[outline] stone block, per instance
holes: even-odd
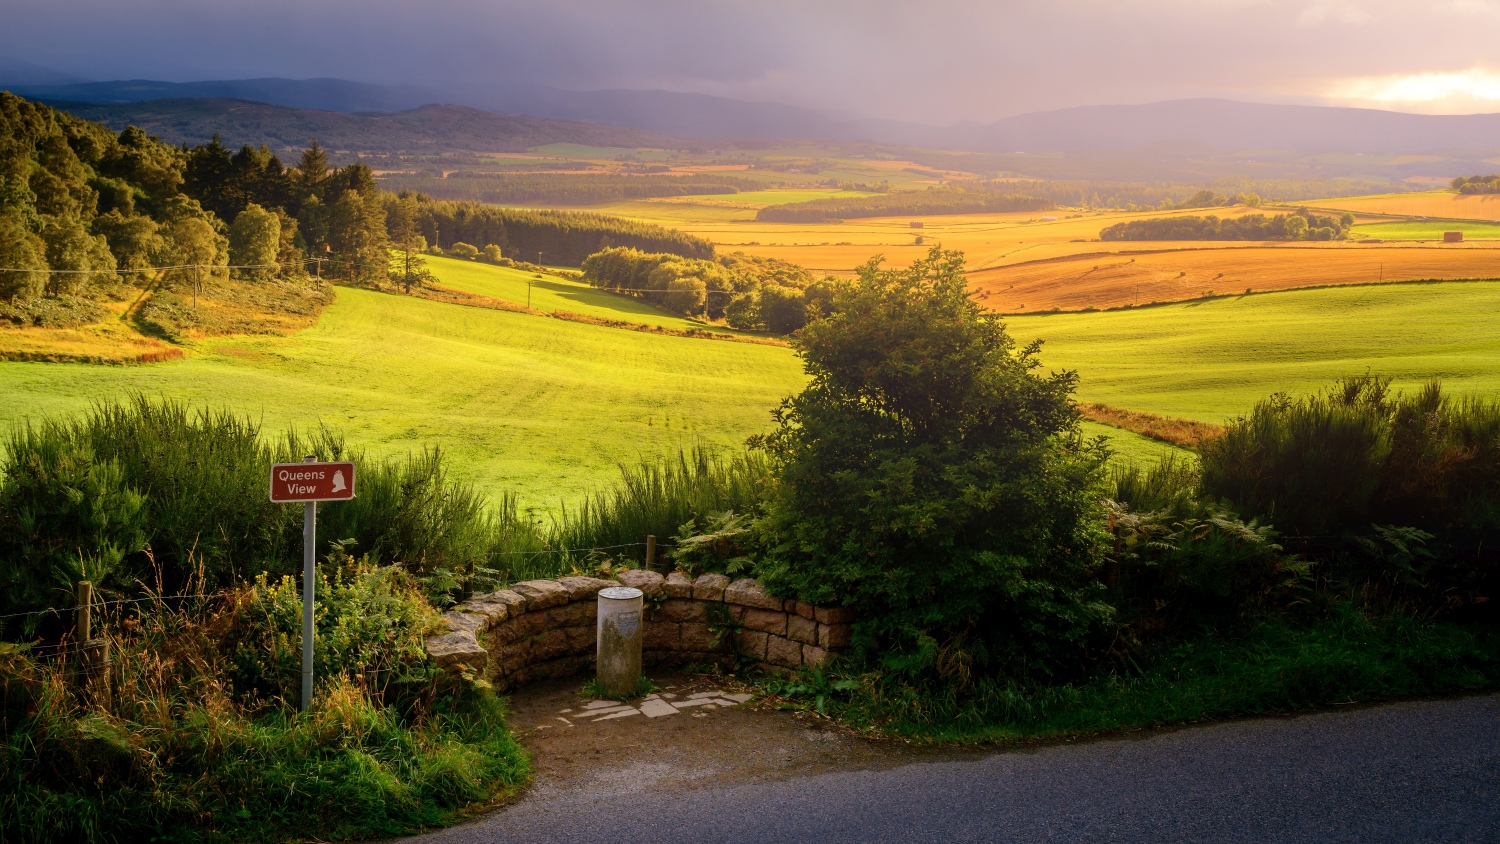
[[[790,669],[785,667],[762,661],[755,664],[754,668],[762,673],[777,675],[785,675],[790,673]]]
[[[828,655],[827,651],[814,645],[808,644],[802,644],[802,659],[804,665],[813,666],[819,666],[825,661]]]
[[[815,608],[815,618],[821,624],[848,624],[854,622],[854,612],[846,607],[824,607],[820,606]]]
[[[513,618],[526,612],[526,598],[509,588],[491,593],[473,596],[457,608],[464,611],[488,615],[492,620],[492,624],[502,622],[509,618]]]
[[[532,641],[532,651],[533,661],[543,661],[555,659],[565,655],[568,651],[568,639],[563,629],[551,629],[540,634]]]
[[[557,578],[557,583],[566,589],[570,601],[576,602],[586,599],[594,599],[599,591],[604,588],[615,585],[613,581],[590,577],[578,576]]]
[[[528,667],[518,670],[507,678],[507,689],[517,689],[531,683],[535,678],[534,669]]]
[[[738,605],[782,612],[784,602],[780,599],[769,595],[757,581],[748,578],[733,582],[726,589],[724,593],[724,602]]]
[[[679,647],[681,624],[664,621],[651,621],[644,626],[642,648],[654,650],[677,650]]]
[[[489,656],[488,651],[480,645],[472,631],[461,631],[428,637],[425,641],[425,648],[428,655],[439,667],[449,671],[456,671],[460,665],[466,665],[472,669],[482,673],[487,664]]]
[[[683,654],[676,651],[649,650],[643,652],[643,666],[654,668],[661,667],[678,667],[686,661]]]
[[[806,644],[816,644],[818,640],[818,626],[816,622],[798,615],[788,615],[787,620],[787,627],[786,634],[788,638]]]
[[[567,639],[569,653],[584,655],[597,651],[597,632],[594,626],[576,626],[563,629]]]
[[[588,600],[570,604],[568,618],[570,625],[592,625],[597,617],[597,600]]]
[[[443,616],[447,632],[451,633],[460,632],[468,632],[472,634],[477,634],[489,628],[489,621],[485,616],[481,615],[455,611],[447,611]]]
[[[789,668],[798,668],[802,663],[802,644],[783,637],[773,635],[768,637],[766,653],[766,661]]]
[[[691,598],[693,591],[693,579],[682,572],[674,571],[667,575],[664,585],[664,591],[668,598],[680,599]]]
[[[661,574],[647,570],[628,570],[618,575],[618,579],[621,584],[639,589],[647,596],[663,596],[665,579]]]
[[[529,643],[522,646],[515,646],[502,650],[498,655],[499,663],[497,667],[497,673],[502,676],[510,676],[531,663]]]
[[[511,644],[521,637],[521,619],[518,618],[493,626],[486,637],[487,643],[492,646],[502,646]]]
[[[783,636],[787,635],[787,616],[783,611],[752,608],[745,608],[744,612],[738,622],[747,629]]]
[[[526,581],[512,585],[511,590],[525,598],[528,612],[534,612],[567,603],[569,601],[568,590],[556,581],[539,579]]]
[[[790,614],[795,614],[803,618],[810,620],[815,620],[815,606],[807,603],[793,600],[786,601],[786,611]]]
[[[681,599],[668,599],[655,608],[654,616],[665,621],[706,623],[707,619],[706,604],[697,601]]]
[[[725,575],[714,573],[700,575],[694,582],[693,589],[693,598],[698,600],[717,601],[723,601],[726,589],[730,584],[730,579]]]
[[[542,615],[545,620],[545,625],[547,629],[563,628],[574,624],[575,605],[569,603],[547,609]]]
[[[762,632],[750,630],[740,630],[735,635],[735,641],[738,652],[745,657],[761,660],[767,659],[767,651],[769,634]]]
[[[852,627],[847,624],[819,624],[816,644],[823,649],[834,650],[845,648],[850,645],[852,638]]]
[[[681,625],[680,642],[680,648],[685,651],[706,652],[711,652],[719,649],[715,644],[716,636],[707,624],[693,623],[685,623]]]

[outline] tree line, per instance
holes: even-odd
[[[1340,240],[1346,238],[1355,217],[1347,212],[1340,217],[1318,216],[1305,211],[1269,216],[1262,214],[1250,214],[1237,218],[1220,218],[1214,215],[1173,217],[1130,221],[1109,226],[1101,231],[1100,239],[1104,241],[1169,241],[1224,240],[1260,241],[1273,240]]]
[[[392,247],[400,251],[397,278],[408,282],[422,276],[419,256],[428,243],[445,247],[459,241],[496,245],[514,257],[576,266],[599,249],[620,245],[702,259],[714,256],[710,242],[662,227],[596,214],[498,209],[379,190],[373,171],[360,161],[337,168],[315,140],[290,167],[265,146],[230,150],[218,137],[194,147],[168,145],[132,126],[119,132],[7,93],[0,93],[0,319],[26,324],[50,324],[59,310],[98,317],[98,300],[126,298],[128,287],[194,285],[235,276],[250,281],[317,274],[353,283],[382,284],[392,276]]]
[[[648,252],[668,254],[683,258],[712,259],[715,247],[707,240],[665,227],[607,215],[584,212],[512,209],[484,205],[477,202],[438,201],[426,196],[407,194],[414,206],[417,230],[427,244],[447,250],[459,242],[479,246],[496,245],[507,258],[555,265],[578,266],[595,253],[611,247],[629,247]]]
[[[707,260],[662,253],[650,253],[627,247],[612,247],[590,256],[583,264],[584,280],[599,288],[640,298],[664,309],[687,316],[726,321],[731,327],[749,330],[764,330],[779,334],[793,333],[806,325],[810,317],[826,314],[839,281],[831,279],[816,280],[805,268],[783,261],[738,253]]]
[[[1500,174],[1494,174],[1486,176],[1480,175],[1468,177],[1456,177],[1450,183],[1451,188],[1461,194],[1493,194],[1500,193]]]
[[[443,177],[425,174],[391,174],[380,177],[381,187],[395,192],[416,191],[440,199],[501,204],[587,205],[649,198],[697,195],[728,194],[760,189],[763,185],[746,179],[715,174],[687,175],[566,174],[560,173],[496,173],[457,171]]]
[[[770,222],[813,223],[842,219],[903,215],[937,215],[1051,210],[1056,206],[1051,200],[1020,194],[1000,194],[943,187],[911,192],[897,192],[868,197],[826,198],[804,202],[768,206],[758,211],[756,220]]]

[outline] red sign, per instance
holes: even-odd
[[[327,463],[289,463],[272,465],[269,500],[276,503],[294,503],[351,500],[354,496],[354,464],[350,462],[331,462]]]

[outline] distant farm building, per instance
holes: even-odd
[[[924,222],[920,221],[911,221],[909,224],[910,228],[915,229],[920,229],[924,228]]]
[[[1445,231],[1443,234],[1443,241],[1446,243],[1460,243],[1464,241],[1464,235],[1462,231]]]

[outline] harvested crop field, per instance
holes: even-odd
[[[970,273],[970,282],[989,308],[1005,313],[1033,313],[1054,310],[1072,311],[1190,300],[1207,296],[1365,283],[1439,279],[1500,279],[1500,248],[1467,246],[1366,246],[1339,244],[1324,246],[1248,246],[1080,256],[985,269]]]
[[[1414,216],[1492,221],[1500,221],[1500,194],[1458,194],[1448,190],[1424,192],[1375,195],[1312,200],[1296,203],[1310,208],[1347,210],[1357,214],[1371,214],[1391,216]]]

